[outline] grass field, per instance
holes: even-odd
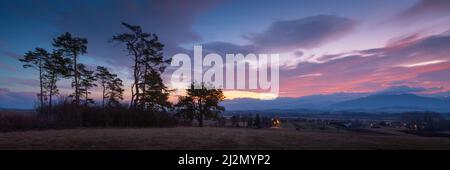
[[[192,127],[178,127],[174,128],[155,128],[129,129],[125,128],[117,129],[79,129],[57,130],[33,131],[0,133],[0,149],[450,149],[450,138],[421,137],[413,135],[400,133],[386,134],[381,134],[345,132],[298,131],[291,129],[253,129],[231,128],[220,128],[206,127],[202,128]]]

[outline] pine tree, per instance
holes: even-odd
[[[147,47],[144,51],[143,59],[141,60],[141,64],[143,68],[143,81],[140,86],[142,93],[143,91],[142,99],[139,103],[144,106],[145,109],[153,111],[165,111],[172,107],[170,102],[168,101],[169,97],[170,90],[164,85],[161,75],[165,70],[167,65],[171,60],[164,60],[162,51],[164,46],[162,43],[160,43],[158,38],[154,33],[151,40],[144,40]]]
[[[138,100],[139,100],[140,94],[138,84],[139,86],[139,78],[141,73],[140,70],[139,61],[140,61],[143,54],[143,49],[145,45],[142,40],[148,38],[150,35],[142,32],[142,30],[140,26],[133,26],[126,23],[122,23],[122,26],[123,25],[131,31],[131,33],[124,33],[113,36],[112,40],[116,42],[122,43],[125,44],[127,49],[129,53],[129,55],[133,56],[133,74],[134,82],[132,85],[131,89],[131,93],[130,108],[133,109],[137,109],[136,105]]]
[[[117,78],[117,74],[112,74],[108,69],[104,67],[98,66],[97,68],[97,72],[95,75],[96,78],[102,88],[102,107],[105,107],[105,100],[108,107],[116,106],[120,105],[120,100],[123,100],[123,83],[121,79]]]
[[[168,101],[169,97],[169,91],[165,85],[164,85],[160,75],[155,70],[151,70],[150,73],[145,74],[144,80],[142,83],[142,87],[146,87],[146,88],[143,92],[141,100],[139,101],[140,107],[145,109],[149,111],[160,111],[165,112],[169,109],[171,108],[171,103]]]
[[[72,66],[72,71],[71,69],[73,79],[75,86],[75,93],[74,91],[75,97],[75,102],[78,106],[80,103],[80,95],[79,97],[80,91],[79,93],[80,87],[80,72],[78,69],[78,60],[79,56],[87,53],[87,46],[86,46],[88,42],[87,39],[83,38],[73,37],[70,33],[66,32],[60,36],[55,39],[54,40],[53,46],[63,53],[66,57],[71,58]]]
[[[85,65],[81,64],[78,64],[77,70],[78,69],[80,73],[80,81],[78,85],[79,88],[80,86],[79,93],[80,94],[74,94],[75,96],[77,95],[81,97],[84,97],[84,105],[87,106],[90,104],[94,103],[93,99],[89,98],[89,94],[91,94],[92,93],[88,90],[95,86],[98,86],[94,83],[96,80],[96,79],[94,75],[94,71],[88,70]],[[72,82],[72,84],[75,84],[77,82]]]
[[[44,90],[44,72],[45,74],[44,65],[46,59],[49,58],[49,54],[50,55],[45,49],[41,48],[36,48],[35,51],[30,51],[25,54],[19,61],[26,63],[22,66],[25,68],[33,68],[39,71],[39,80],[40,92],[38,95],[40,103],[40,112],[43,113],[44,105],[44,99],[46,95],[45,91]]]
[[[104,67],[98,66],[97,68],[97,72],[95,75],[99,83],[102,88],[102,107],[106,106],[105,105],[105,101],[108,97],[107,94],[108,82],[109,84],[112,78],[112,74],[108,71],[108,69]]]
[[[126,23],[122,23],[131,33],[124,33],[113,36],[113,41],[121,43],[126,45],[129,55],[133,56],[133,60],[134,64],[133,69],[133,74],[134,82],[131,89],[132,97],[130,103],[130,108],[134,109],[159,110],[166,107],[169,102],[165,98],[168,91],[164,85],[160,76],[164,71],[170,60],[164,60],[162,51],[164,46],[155,34],[145,33],[142,30],[140,26],[132,25]],[[158,103],[154,102],[158,100],[165,100]]]
[[[113,74],[113,80],[108,83],[109,95],[109,99],[107,103],[108,107],[115,107],[120,106],[120,100],[123,100],[123,95],[124,89],[121,87],[123,87],[123,83],[121,79],[115,77],[115,74]]]
[[[59,91],[56,84],[60,77],[67,76],[69,71],[67,68],[67,64],[71,61],[62,57],[62,53],[57,51],[54,51],[50,56],[50,57],[46,59],[43,67],[45,71],[43,75],[44,79],[44,88],[48,93],[47,92],[48,98],[48,104],[50,114],[52,111],[52,106],[53,96],[59,94]]]
[[[225,111],[225,107],[219,106],[219,102],[223,101],[225,98],[221,89],[207,88],[204,83],[198,84],[192,83],[189,89],[186,90],[188,96],[183,96],[179,97],[179,102],[175,106],[179,112],[179,115],[187,118],[191,118],[191,120],[196,119],[199,123],[199,127],[203,127],[203,120],[206,118],[218,118],[219,114]]]

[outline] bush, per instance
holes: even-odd
[[[72,104],[65,104],[61,105],[58,105],[53,112],[57,114],[50,116],[57,122],[59,127],[159,127],[176,126],[176,120],[169,113],[161,112],[153,112],[137,110],[131,110],[125,107],[106,107],[104,108],[96,106],[87,106],[77,107]]]
[[[37,113],[33,112],[27,113],[0,113],[0,131],[15,131],[22,130],[45,129],[78,128],[76,127],[171,127],[176,125],[177,123],[176,119],[169,113],[160,112],[132,111],[125,107],[110,107],[104,108],[96,106],[78,106],[63,102],[55,105],[50,113],[48,110],[43,113]]]
[[[34,129],[39,129],[46,128],[46,126],[44,126],[48,123],[44,120],[39,118],[36,113],[32,112],[26,113],[0,112],[0,130],[1,132],[12,131],[29,130]]]

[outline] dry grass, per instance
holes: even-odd
[[[80,129],[33,131],[0,133],[0,149],[450,149],[450,138],[428,138],[405,134],[395,135],[381,135],[340,132],[297,131],[290,129],[261,129],[214,128],[179,127],[173,128],[113,129]]]

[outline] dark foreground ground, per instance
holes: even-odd
[[[58,130],[32,131],[0,133],[0,149],[290,149],[404,149],[450,149],[450,138],[426,137],[421,137],[409,134],[399,133],[391,133],[387,134],[381,133],[338,132],[307,131],[288,129],[254,129],[232,128],[217,128],[207,127],[203,128],[189,127],[178,127],[174,128],[154,128],[132,129],[80,129]]]

